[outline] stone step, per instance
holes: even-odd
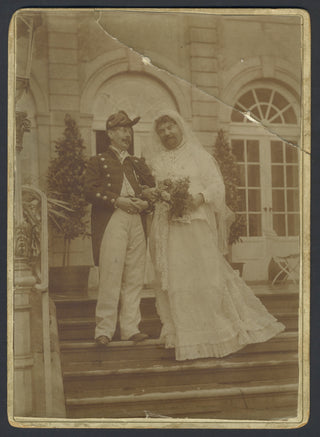
[[[58,320],[59,336],[60,340],[88,340],[94,338],[95,323],[95,319],[91,317],[92,318],[84,318],[62,319]],[[150,338],[157,338],[160,336],[161,328],[161,323],[158,316],[154,315],[153,317],[148,317],[144,316],[140,324],[140,330],[148,334]],[[286,326],[287,331],[298,329],[298,317],[296,312],[291,313],[287,312],[274,312],[273,315]],[[114,336],[114,340],[120,340],[119,327],[118,325]]]
[[[70,296],[56,295],[54,299],[58,319],[83,318],[81,317],[90,318],[95,316],[96,299],[91,297],[78,297],[70,298]],[[259,289],[256,294],[271,313],[272,313],[276,310],[279,312],[290,312],[297,311],[299,302],[299,294],[296,292],[282,292],[277,290],[273,292],[264,292]],[[142,297],[140,305],[142,316],[152,317],[157,315],[154,297]]]
[[[271,407],[267,409],[264,408],[259,405],[259,409],[237,409],[231,414],[228,412],[221,412],[218,409],[212,412],[205,412],[199,411],[193,412],[188,416],[192,419],[215,419],[240,420],[262,420],[266,421],[279,420],[286,420],[290,418],[296,418],[297,414],[297,407],[295,403],[291,406],[280,406],[273,408]],[[153,417],[151,412],[147,410],[146,412],[147,416],[145,417]],[[183,414],[176,416],[173,415],[173,418],[184,417],[186,416]],[[288,398],[283,392],[282,397],[283,401]]]
[[[89,297],[83,298],[71,298],[68,296],[64,296],[60,295],[55,297],[54,300],[56,307],[57,319],[59,320],[67,318],[94,318],[97,299]],[[154,297],[147,297],[141,299],[140,308],[142,315],[146,315],[147,317],[157,316],[155,305],[155,301]]]
[[[169,386],[165,385],[139,386],[132,389],[128,387],[110,387],[109,391],[101,388],[97,390],[91,390],[86,392],[87,397],[123,396],[124,395],[132,394],[136,396],[138,395],[156,393],[166,393],[169,391],[178,392],[176,391],[183,392],[193,390],[218,389],[240,387],[244,386],[243,381],[235,381],[234,378],[229,379],[225,378],[225,381],[218,380],[213,382],[209,381],[202,383],[187,383],[178,385],[174,383]],[[246,387],[252,387],[260,385],[274,385],[279,384],[279,381],[275,379],[261,378],[263,379],[252,380],[244,382]],[[67,397],[75,399],[84,397],[84,393],[79,387],[76,391],[67,391]],[[281,379],[281,384],[293,384],[297,383],[297,378],[288,376]]]
[[[116,362],[127,361],[136,361],[159,360],[174,359],[174,349],[165,349],[161,340],[147,340],[141,343],[136,344],[130,341],[113,341],[105,348],[101,348],[97,347],[94,341],[61,341],[60,346],[62,361],[63,365],[68,363],[75,362],[88,361],[88,356],[93,361],[97,362],[104,361]],[[291,351],[296,352],[298,348],[298,335],[296,331],[288,332],[286,331],[265,342],[261,343],[251,344],[242,349],[238,354],[257,353],[277,351]]]
[[[95,319],[91,318],[75,318],[73,319],[63,319],[58,321],[59,335],[60,340],[90,340],[94,339],[94,333],[96,324]],[[150,338],[159,338],[161,329],[161,323],[158,317],[154,316],[153,318],[148,317],[144,317],[141,322],[139,326],[140,331],[148,334]],[[113,340],[120,341],[120,328],[118,323],[117,326],[113,339]]]
[[[171,392],[173,385],[186,389],[191,385],[231,383],[244,385],[253,381],[275,380],[280,383],[283,378],[298,378],[298,361],[297,354],[291,353],[274,352],[272,353],[239,355],[235,354],[219,359],[215,358],[192,360],[178,362],[172,359],[159,363],[159,361],[122,363],[117,366],[109,362],[92,362],[74,363],[64,367],[63,373],[65,392],[74,397],[82,397],[84,393],[93,396],[101,396],[118,394],[120,388],[128,394],[144,389],[158,391],[161,386],[162,391]]]
[[[203,417],[225,419],[241,419],[245,420],[256,419],[264,420],[296,416],[297,384],[266,384],[266,385],[219,388],[210,388],[206,389],[164,392],[156,392],[137,395],[133,393],[125,395],[107,396],[101,397],[97,396],[76,398],[66,396],[67,417],[96,417],[112,418],[131,417],[156,417],[163,416],[162,421],[167,417],[195,417],[199,414]]]
[[[283,312],[287,312],[298,311],[299,305],[299,292],[284,292],[280,291],[276,292],[277,291],[271,292],[263,292],[257,291],[256,295],[262,302],[271,313],[274,309]]]
[[[295,361],[297,358],[297,353],[288,351],[267,351],[258,353],[253,352],[241,353],[237,352],[221,358],[206,358],[177,361],[172,357],[164,358],[161,362],[152,359],[145,361],[140,359],[132,361],[124,360],[118,361],[116,367],[114,361],[107,360],[103,361],[92,360],[89,355],[86,361],[82,361],[65,363],[63,369],[64,375],[74,374],[76,376],[98,375],[102,374],[119,375],[131,373],[151,373],[171,371],[194,370],[213,368],[229,367],[247,365],[248,361],[252,362],[258,365],[267,361],[271,362],[284,360]]]

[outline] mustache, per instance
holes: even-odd
[[[168,135],[164,137],[165,141],[172,139],[176,139],[176,136],[174,135]]]

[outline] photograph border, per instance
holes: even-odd
[[[309,345],[310,341],[310,190],[311,118],[311,38],[310,17],[308,12],[302,9],[240,8],[192,8],[188,9],[178,8],[152,8],[154,12],[160,11],[205,13],[217,15],[283,15],[300,16],[303,21],[301,46],[302,54],[301,140],[303,138],[303,150],[300,171],[300,202],[301,206],[300,243],[300,254],[302,262],[300,269],[299,343],[299,401],[297,418],[292,419],[264,421],[252,420],[190,419],[157,419],[153,418],[143,419],[70,419],[27,417],[14,417],[13,412],[13,296],[13,241],[14,233],[13,224],[14,210],[13,199],[15,126],[14,121],[14,80],[15,62],[14,23],[15,13],[11,21],[9,33],[8,78],[8,223],[8,247],[7,251],[8,267],[8,326],[8,414],[9,422],[13,427],[58,428],[168,428],[248,429],[252,428],[259,429],[290,429],[303,426],[308,422],[310,406],[310,389],[309,382],[310,376],[309,363],[310,349]],[[69,7],[67,11],[96,10],[138,10],[135,8],[75,8]],[[62,8],[42,8],[25,8],[26,12],[44,10],[48,12]],[[139,11],[150,11],[151,8],[138,8]]]

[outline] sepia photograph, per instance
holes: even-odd
[[[36,8],[18,10],[11,19],[9,35],[9,104],[8,321],[8,415],[11,425],[20,427],[175,428],[297,428],[307,423],[309,415],[309,388],[310,100],[310,28],[308,12],[297,9],[53,9]]]

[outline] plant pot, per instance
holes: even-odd
[[[242,277],[243,271],[244,263],[240,262],[230,262],[231,267],[235,270],[238,271],[239,271],[239,276]]]
[[[243,268],[245,263],[241,262],[233,262],[232,259],[232,245],[229,245],[228,247],[229,249],[227,254],[225,255],[224,256],[227,262],[229,263],[233,270],[237,271],[239,272],[239,276],[242,277],[243,272]]]
[[[54,267],[50,267],[49,272],[49,291],[52,293],[59,293],[77,295],[83,295],[87,294],[88,288],[88,280],[89,276],[90,266],[85,265],[81,266]]]

